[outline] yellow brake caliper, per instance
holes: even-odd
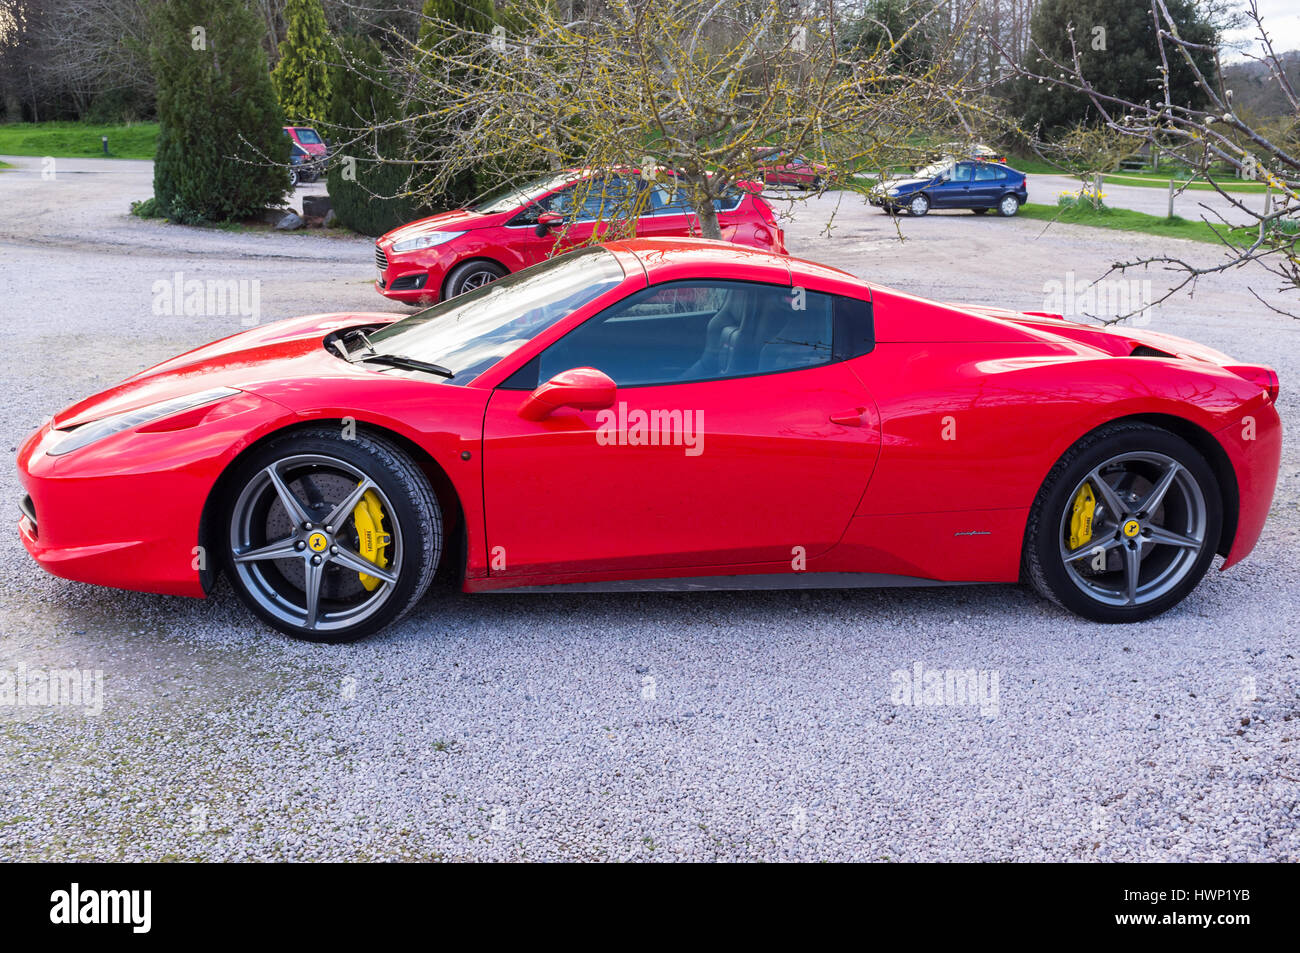
[[[368,490],[353,511],[353,518],[359,541],[359,555],[380,567],[386,567],[388,563],[386,551],[391,540],[384,530],[384,514],[378,494],[373,490]],[[372,591],[378,587],[381,580],[363,573],[359,573],[359,579],[366,589]]]
[[[1070,522],[1069,548],[1073,550],[1080,548],[1092,540],[1092,527],[1096,504],[1090,482],[1085,482],[1076,495],[1073,501]]]

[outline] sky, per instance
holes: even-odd
[[[1300,0],[1258,0],[1258,6],[1261,17],[1271,37],[1275,51],[1279,53],[1300,49]],[[1227,40],[1245,42],[1245,50],[1258,53],[1260,46],[1254,26],[1246,30],[1229,34]],[[1240,52],[1231,53],[1225,50],[1223,57],[1227,61],[1243,58]]]

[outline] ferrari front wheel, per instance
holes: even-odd
[[[376,436],[315,427],[272,439],[240,464],[232,480],[225,522],[226,566],[234,587],[251,610],[274,628],[307,641],[337,643],[357,640],[395,621],[413,607],[428,588],[442,553],[442,518],[438,501],[422,471],[398,447]]]
[[[1026,531],[1023,565],[1024,575],[1042,595],[1084,617],[1101,622],[1134,622],[1159,614],[1181,601],[1199,582],[1213,560],[1224,518],[1218,480],[1204,457],[1187,440],[1160,428],[1136,422],[1109,425],[1084,438],[1063,456],[1050,473],[1032,507]]]

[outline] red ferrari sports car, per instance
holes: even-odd
[[[1091,327],[1052,316],[935,303],[880,287],[833,268],[716,241],[635,239],[570,252],[414,315],[346,314],[308,316],[246,331],[165,362],[56,415],[22,445],[18,463],[25,490],[19,532],[31,555],[52,574],[112,586],[201,597],[222,570],[251,610],[272,626],[305,639],[346,642],[376,630],[413,608],[440,569],[469,591],[834,587],[1026,580],[1046,597],[1092,620],[1133,622],[1170,608],[1187,595],[1219,552],[1228,568],[1256,545],[1275,489],[1281,440],[1275,372],[1158,332]]]

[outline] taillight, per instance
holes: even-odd
[[[1268,395],[1270,402],[1275,402],[1279,394],[1280,384],[1278,376],[1272,368],[1264,365],[1225,365],[1224,369],[1262,388]]]

